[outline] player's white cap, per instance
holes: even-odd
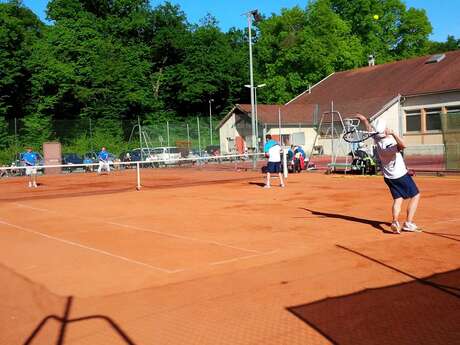
[[[382,134],[385,132],[386,127],[386,123],[385,119],[379,118],[381,119],[377,119],[374,121],[372,126],[377,133]]]

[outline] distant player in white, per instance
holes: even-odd
[[[393,217],[391,227],[394,233],[400,233],[401,227],[398,219],[400,214],[402,204],[404,200],[408,199],[407,216],[406,221],[401,228],[404,231],[416,232],[421,231],[413,221],[418,206],[420,195],[418,188],[410,175],[409,175],[401,152],[406,146],[402,139],[394,132],[390,129],[386,128],[386,122],[382,119],[377,119],[372,127],[366,117],[358,113],[356,117],[362,121],[368,131],[375,131],[380,133],[374,136],[377,153],[380,159],[382,172],[384,176],[384,180],[389,188],[393,198],[392,217]]]
[[[278,174],[280,181],[280,186],[283,187],[285,186],[282,173],[281,172],[281,155],[282,149],[278,142],[272,139],[271,135],[267,133],[266,138],[266,143],[264,147],[264,152],[268,160],[266,178],[266,183],[264,188],[270,188],[270,181],[271,173]]]
[[[102,147],[102,148],[98,155],[99,163],[98,169],[97,173],[100,174],[102,171],[102,169],[106,170],[109,174],[110,173],[109,154],[106,149],[106,147]]]

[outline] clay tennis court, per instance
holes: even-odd
[[[0,300],[0,344],[122,344],[201,344],[354,344],[459,344],[460,335],[460,177],[415,177],[423,195],[416,220],[425,233],[389,234],[390,196],[381,177],[324,175],[319,173],[290,174],[286,188],[263,189],[261,173],[246,171],[207,171],[160,169],[143,171],[143,190],[135,191],[135,172],[115,173],[109,176],[87,174],[40,177],[38,189],[28,189],[24,178],[0,180]]]

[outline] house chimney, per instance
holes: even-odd
[[[368,66],[375,66],[375,60],[374,55],[369,55],[368,58]]]

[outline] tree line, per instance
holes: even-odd
[[[19,0],[8,0],[0,4],[0,150],[11,148],[13,142],[11,126],[13,118],[19,121],[21,144],[40,146],[44,141],[58,139],[68,144],[84,142],[88,134],[77,125],[62,129],[58,124],[64,120],[70,123],[87,123],[91,118],[96,136],[109,142],[126,140],[126,133],[131,130],[127,124],[140,120],[145,125],[152,125],[166,121],[183,121],[189,117],[208,115],[209,100],[213,99],[213,113],[222,116],[236,103],[249,103],[249,90],[243,86],[249,81],[248,30],[235,28],[223,33],[216,18],[209,14],[197,24],[190,24],[180,7],[169,2],[153,7],[145,0],[50,0],[47,7],[48,24],[43,22]],[[296,7],[283,9],[280,14],[262,15],[254,25],[253,37],[255,82],[268,85],[258,92],[258,103],[284,103],[333,72],[360,67],[367,64],[368,54],[374,55],[378,64],[438,52],[459,49],[460,40],[450,35],[445,42],[433,42],[429,40],[432,27],[424,10],[406,7],[402,0],[311,0],[305,8]]]

